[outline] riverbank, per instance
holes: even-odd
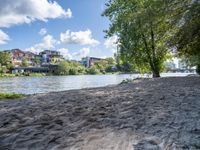
[[[149,79],[144,79],[136,80],[132,83],[118,85],[99,88],[65,91],[65,92],[31,95],[20,100],[6,101],[0,101],[0,149],[35,149],[39,150],[44,149],[75,150],[79,149],[84,150],[111,150],[115,149],[120,150],[130,150],[134,148],[137,150],[144,150],[148,148],[155,149],[199,149],[200,145],[199,139],[200,135],[200,77],[175,77],[173,78]]]
[[[48,76],[48,74],[44,73],[17,73],[15,74],[8,73],[4,74],[0,74],[0,77],[20,77],[33,76]]]
[[[127,73],[119,72],[109,72],[107,73],[90,74],[76,74],[62,75],[57,75],[45,73],[18,73],[14,74],[8,73],[4,74],[0,74],[0,77],[20,77],[33,76],[31,77],[37,76],[35,77],[40,76],[65,76],[80,75],[101,75],[108,74],[106,75],[113,74],[125,74]],[[130,72],[129,74],[131,74]]]

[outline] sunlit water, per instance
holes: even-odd
[[[0,93],[5,92],[23,93],[26,94],[43,93],[69,90],[74,89],[78,89],[96,87],[102,87],[104,86],[118,84],[122,82],[123,80],[128,79],[132,79],[137,78],[142,76],[138,74],[127,74],[117,75],[113,74],[111,75],[86,75],[66,76],[54,76],[34,77],[1,77],[0,80]],[[160,75],[164,77],[169,76],[186,76],[189,74],[185,73],[164,73]]]

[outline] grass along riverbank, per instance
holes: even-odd
[[[0,100],[13,99],[17,99],[25,97],[25,95],[23,94],[9,93],[0,93]]]
[[[26,77],[31,76],[63,76],[78,75],[96,75],[111,74],[126,74],[123,72],[107,72],[109,73],[105,73],[91,74],[87,73],[81,74],[76,74],[62,75],[57,75],[45,73],[20,73],[14,74],[8,73],[4,74],[0,74],[0,77],[24,77],[28,76]]]
[[[23,73],[11,74],[8,73],[4,74],[0,74],[0,77],[18,77],[31,76],[46,76],[49,74],[43,73]]]

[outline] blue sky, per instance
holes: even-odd
[[[102,31],[109,27],[109,22],[107,18],[101,16],[101,14],[105,8],[106,0],[50,0],[52,1],[44,0],[37,1],[35,0],[0,0],[0,49],[3,50],[8,49],[19,48],[23,50],[29,50],[37,53],[44,49],[52,49],[61,51],[66,58],[75,59],[79,59],[84,56],[107,57],[113,56],[113,53],[116,49],[116,37],[112,37],[108,39],[104,39],[105,33]]]

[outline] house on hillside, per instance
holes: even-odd
[[[43,50],[45,51],[40,52],[38,56],[40,58],[41,62],[41,64],[57,64],[65,59],[63,57],[60,53],[60,52],[52,50]]]
[[[5,52],[9,52],[11,55],[12,64],[16,67],[19,66],[23,65],[22,64],[23,59],[26,59],[28,63],[30,66],[34,65],[34,62],[35,54],[31,52],[27,51],[23,51],[19,49],[13,49],[11,50],[5,50]]]

